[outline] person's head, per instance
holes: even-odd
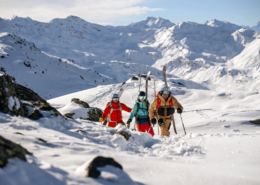
[[[170,93],[170,90],[168,86],[165,86],[160,90],[161,94],[161,95],[164,99],[165,100],[169,97]]]
[[[146,98],[146,96],[145,92],[141,91],[140,91],[138,99],[139,99],[139,101],[143,102]]]
[[[114,103],[118,103],[119,101],[119,95],[117,94],[113,94],[112,99],[113,104]]]

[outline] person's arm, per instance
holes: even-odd
[[[154,118],[155,118],[154,111],[156,109],[157,105],[157,98],[154,98],[154,99],[149,108],[149,116],[150,120]]]
[[[133,108],[129,117],[129,119],[131,119],[132,120],[135,115],[137,111],[137,103],[136,103]]]
[[[110,112],[111,111],[110,106],[109,104],[105,109],[102,115],[103,120],[105,120],[105,119]]]
[[[122,109],[123,110],[130,113],[132,109],[126,106],[125,104],[121,103]]]
[[[173,105],[177,110],[178,108],[182,109],[183,112],[183,107],[182,106],[177,100],[177,99],[172,96],[172,101]]]

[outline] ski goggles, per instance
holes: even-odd
[[[170,92],[168,90],[164,90],[160,93],[162,93],[162,95],[169,95]]]
[[[139,96],[140,101],[142,99],[146,99],[146,96]]]
[[[114,98],[111,100],[116,101],[117,100],[118,102],[119,98]]]

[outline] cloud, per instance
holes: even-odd
[[[125,19],[131,16],[146,14],[153,11],[159,11],[164,10],[159,8],[150,8],[146,6],[141,6],[139,5],[145,3],[145,0],[69,0],[43,0],[9,0],[4,3],[0,3],[0,7],[1,17],[6,18],[10,18],[16,15],[22,17],[30,17],[33,19],[44,22],[48,22],[55,18],[64,18],[70,15],[74,15],[82,18],[90,22],[103,23],[116,22],[116,20],[120,20]]]

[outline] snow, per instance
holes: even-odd
[[[8,165],[0,170],[1,183],[10,184],[157,184],[259,184],[260,147],[258,141],[260,137],[259,125],[249,123],[249,120],[259,119],[260,91],[259,33],[224,21],[213,20],[205,24],[186,22],[174,24],[167,20],[160,18],[149,17],[145,20],[125,26],[104,26],[93,24],[74,16],[70,16],[64,19],[55,19],[48,23],[41,23],[28,18],[15,17],[11,20],[0,19],[0,55],[1,65],[9,75],[15,77],[17,83],[32,89],[62,113],[74,113],[73,118],[66,120],[60,116],[56,117],[44,111],[40,111],[45,117],[35,121],[20,117],[13,117],[0,112],[0,135],[21,145],[34,154],[34,156],[27,156],[28,163],[15,159],[10,160]],[[126,82],[127,86],[120,101],[132,108],[139,90],[139,79],[135,82],[130,78],[140,73],[145,74],[150,71],[155,80],[157,93],[163,83],[162,65],[166,65],[168,82],[171,92],[184,107],[182,118],[188,135],[184,134],[181,118],[179,114],[174,114],[178,135],[170,127],[171,137],[158,136],[158,126],[153,127],[155,133],[154,137],[147,133],[133,131],[133,121],[129,130],[122,125],[112,128],[91,121],[78,119],[80,117],[86,118],[89,109],[70,101],[74,98],[78,98],[93,107],[104,109],[114,93],[118,93],[122,83]],[[113,158],[123,166],[123,171],[109,166],[100,169],[103,173],[98,179],[86,178],[84,174],[84,167],[97,155]],[[148,101],[152,103],[154,96],[153,81],[149,81]],[[15,96],[9,99],[9,105],[18,109],[21,105]],[[131,135],[128,141],[118,134],[122,130]],[[128,121],[129,113],[123,112],[123,122]],[[141,90],[145,90],[144,79],[142,78]],[[47,144],[35,139],[39,137],[47,141]],[[25,135],[14,134],[19,132]]]

